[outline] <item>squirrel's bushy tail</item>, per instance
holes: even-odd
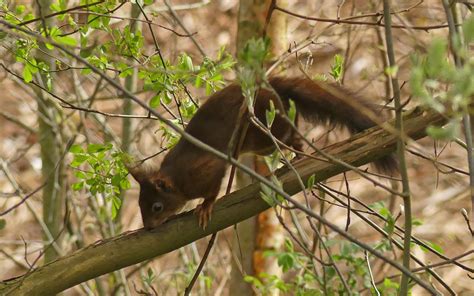
[[[374,116],[382,114],[374,105],[363,99],[351,93],[343,88],[324,83],[319,83],[306,78],[290,78],[274,77],[269,80],[271,85],[283,100],[287,100],[291,99],[295,102],[298,113],[302,115],[304,119],[315,124],[323,124],[327,123],[347,127],[351,133],[356,133],[372,127],[377,124],[368,114],[370,111]],[[397,170],[397,164],[392,154],[374,162],[378,170],[389,173]],[[380,121],[384,121],[384,117],[380,116]]]

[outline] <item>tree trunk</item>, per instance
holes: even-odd
[[[63,127],[60,124],[62,113],[43,91],[33,88],[37,96],[39,131],[39,140],[41,153],[42,167],[42,179],[48,182],[42,191],[43,207],[43,218],[46,228],[44,231],[44,241],[50,242],[44,246],[44,261],[49,262],[56,258],[58,254],[56,249],[60,244],[60,234],[63,222],[63,207],[65,195],[65,190],[64,181],[65,177],[63,167],[60,162],[64,147],[61,137]],[[37,0],[38,8],[37,12],[40,17],[51,13],[50,8],[51,0]],[[38,51],[37,60],[42,61],[50,66],[50,71],[55,69],[54,59]],[[49,29],[52,25],[53,17],[45,20],[39,25]],[[46,86],[46,77],[40,75],[42,80],[40,83]],[[40,48],[45,52],[49,52],[44,44],[40,44]]]
[[[257,275],[263,272],[279,276],[281,272],[273,258],[263,256],[264,252],[270,249],[274,251],[279,250],[283,243],[282,228],[277,218],[271,209],[255,217],[251,218],[238,225],[234,239],[233,250],[240,262],[239,266],[234,262],[232,270],[230,289],[234,291],[243,291],[242,295],[250,295],[254,293],[249,285],[243,281],[243,274]],[[238,20],[237,52],[241,50],[250,38],[259,38],[266,34],[271,40],[270,55],[277,56],[285,51],[287,45],[286,30],[286,15],[280,12],[274,12],[265,32],[265,25],[272,0],[242,0],[240,4]],[[244,156],[240,160],[250,167],[254,167],[257,173],[264,175],[268,172],[262,158],[255,156]],[[240,188],[251,183],[251,179],[238,172],[237,186]],[[287,7],[287,0],[278,0],[278,6]],[[276,295],[278,290],[274,290],[271,295]]]

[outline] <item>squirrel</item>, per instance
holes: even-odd
[[[189,200],[201,198],[205,200],[196,209],[200,226],[206,227],[227,168],[228,162],[204,150],[181,138],[178,142],[166,155],[159,169],[151,169],[140,166],[128,169],[140,186],[139,203],[144,227],[148,229],[156,227],[181,210]],[[381,114],[374,105],[341,87],[304,78],[272,77],[268,82],[274,90],[262,88],[257,91],[254,106],[254,114],[262,123],[266,124],[266,110],[270,110],[270,102],[272,100],[277,114],[285,114],[290,107],[290,99],[295,102],[297,114],[313,124],[328,122],[348,128],[351,133],[356,133],[377,125],[364,111],[369,110],[374,114]],[[241,133],[247,116],[239,116],[244,99],[240,85],[233,83],[210,96],[208,100],[201,106],[185,128],[185,132],[225,154],[238,123]],[[266,134],[250,122],[234,157],[250,152],[259,155],[270,154],[274,149],[273,142]],[[299,146],[299,139],[290,123],[284,117],[276,115],[271,126],[271,133],[283,143],[295,147]],[[374,162],[379,171],[392,172],[396,164],[392,155]],[[359,106],[367,110],[359,110]]]

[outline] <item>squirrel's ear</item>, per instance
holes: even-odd
[[[141,184],[147,180],[148,178],[148,170],[139,166],[137,167],[129,167],[128,170],[129,172],[137,182]]]
[[[129,172],[134,178],[137,182],[141,184],[150,179],[150,176],[154,170],[149,164],[142,163],[135,161],[128,161],[130,162],[125,162],[125,165]]]
[[[163,192],[169,193],[174,191],[174,187],[171,181],[169,178],[165,178],[161,176],[158,177],[158,178],[154,180],[154,182],[158,188],[159,187]]]
[[[154,164],[149,161],[140,160],[140,156],[141,154],[137,151],[136,147],[132,146],[131,149],[132,150],[131,154],[125,154],[123,159],[123,163],[129,172],[137,182],[141,185],[146,182],[151,182],[150,178],[151,179],[158,169]]]

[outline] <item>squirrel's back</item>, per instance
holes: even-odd
[[[317,82],[307,78],[272,77],[268,80],[274,91],[262,88],[258,90],[254,110],[256,117],[266,126],[266,112],[270,107],[270,100],[274,103],[276,109],[282,113],[288,111],[290,98],[295,102],[297,113],[302,115],[304,119],[314,124],[323,124],[327,123],[345,127],[352,133],[360,132],[376,125],[376,120],[383,122],[384,118],[374,104],[362,98],[351,93],[342,87],[322,82]],[[186,132],[224,153],[228,153],[229,142],[237,124],[239,112],[244,100],[240,86],[234,83],[215,93],[201,106],[186,128]],[[264,132],[253,123],[250,123],[240,153],[252,152],[258,154],[266,154],[272,151],[274,143],[266,136]],[[199,154],[205,152],[184,140],[180,140],[176,147],[168,155],[163,164],[174,166],[181,162],[185,165],[189,165],[189,157],[182,157],[186,154],[199,156]],[[271,129],[273,135],[281,141],[291,145],[295,134],[290,125],[282,117],[276,116]],[[392,171],[397,167],[394,158],[390,156],[375,162],[377,168],[383,171]],[[249,120],[249,115],[245,114],[240,124],[241,129],[243,122]],[[182,161],[177,160],[179,155]],[[276,91],[279,98],[274,95]]]

